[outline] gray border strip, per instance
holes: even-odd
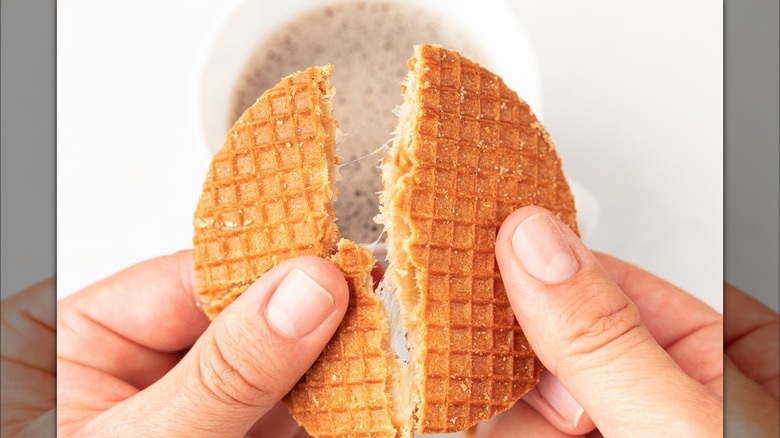
[[[0,221],[0,263],[2,270],[0,277],[0,290],[4,298],[55,273],[55,88],[56,2],[17,0],[2,0],[0,8],[0,86],[0,112],[2,127],[0,131],[0,188],[1,192]]]
[[[725,279],[778,311],[780,299],[780,278],[777,271],[780,265],[778,200],[780,196],[778,165],[780,161],[780,141],[778,127],[780,97],[778,93],[779,41],[778,23],[780,4],[776,1],[756,1],[732,0],[725,3],[725,181]]]

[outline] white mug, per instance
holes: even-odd
[[[462,31],[479,54],[475,60],[497,74],[529,104],[537,116],[541,118],[542,108],[542,94],[538,64],[530,42],[516,14],[504,0],[488,0],[477,2],[466,0],[385,0],[379,1],[299,0],[292,2],[246,0],[238,3],[235,8],[217,28],[197,73],[194,93],[193,118],[200,140],[198,152],[206,163],[221,146],[234,116],[234,96],[250,63],[263,43],[283,32],[289,23],[306,14],[330,6],[382,3],[398,4],[426,10],[433,16]],[[577,197],[581,228],[586,236],[595,228],[597,205],[591,201],[593,196],[573,181],[572,190],[585,193]],[[384,243],[373,245],[375,256],[384,259]],[[395,119],[390,106],[385,110],[388,117]],[[338,150],[339,157],[349,156],[349,151]],[[403,100],[398,86],[398,105]],[[413,49],[410,45],[407,56],[412,56]],[[398,85],[403,80],[401,76],[397,78]],[[580,201],[586,199],[588,203],[584,206]],[[336,64],[336,75],[340,67]],[[405,64],[398,67],[405,70]],[[324,40],[325,45],[332,43]],[[348,141],[343,147],[349,147]]]
[[[194,122],[201,136],[204,158],[209,158],[223,143],[225,134],[230,127],[228,117],[232,97],[238,81],[248,62],[262,42],[301,14],[326,6],[351,3],[337,0],[299,0],[288,2],[246,0],[238,3],[235,9],[218,27],[206,52],[195,82]],[[465,31],[487,59],[478,59],[487,67],[502,77],[510,88],[514,89],[531,107],[537,115],[542,116],[542,96],[538,65],[529,40],[517,16],[504,0],[488,0],[477,2],[465,0],[385,0],[382,2],[407,4],[425,9]],[[412,47],[408,47],[408,54],[412,56]],[[394,108],[387,108],[388,115]],[[403,77],[398,77],[398,84],[402,81]]]

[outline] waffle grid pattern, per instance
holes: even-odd
[[[390,372],[388,355],[383,346],[387,341],[388,325],[382,306],[366,283],[369,279],[374,260],[368,252],[345,240],[340,240],[338,254],[332,256],[332,261],[342,270],[348,282],[350,298],[346,314],[338,330],[321,355],[285,400],[292,414],[306,429],[309,434],[320,437],[395,437],[396,433],[391,421],[392,415],[389,411],[388,381]]]
[[[420,432],[435,433],[461,430],[510,407],[537,382],[542,368],[531,349],[512,313],[495,260],[494,249],[497,230],[508,215],[521,206],[535,204],[555,211],[569,226],[576,230],[573,198],[561,171],[560,162],[549,139],[526,104],[496,76],[454,52],[431,46],[422,46],[422,71],[417,72],[421,89],[420,114],[414,156],[416,177],[407,189],[408,221],[414,233],[411,254],[421,292],[425,321],[424,332],[428,348],[422,353],[427,373],[423,381],[424,401],[418,414]]]
[[[197,281],[206,312],[213,318],[252,282],[272,267],[286,259],[306,254],[323,256],[335,242],[337,232],[328,214],[332,195],[328,176],[327,143],[323,133],[328,124],[319,110],[321,97],[320,84],[330,76],[330,68],[321,69],[314,67],[285,78],[274,88],[268,91],[244,113],[227,135],[226,143],[213,159],[195,215],[194,255]]]

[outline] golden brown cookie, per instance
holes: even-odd
[[[409,63],[409,73],[403,84],[404,98],[394,144],[383,161],[382,217],[387,230],[389,273],[402,306],[411,350],[416,428],[423,433],[457,432],[509,408],[538,382],[542,368],[511,311],[494,254],[497,231],[506,217],[520,206],[537,205],[550,209],[576,232],[574,201],[552,142],[526,103],[496,75],[454,52],[437,46],[420,45]]]
[[[336,333],[318,359],[284,400],[293,416],[306,430],[310,435],[317,437],[396,437],[396,427],[394,423],[395,408],[392,397],[400,367],[391,351],[389,335],[389,323],[384,309],[374,293],[371,274],[375,261],[371,254],[350,241],[343,239],[339,242],[337,253],[330,259],[346,275],[350,296],[346,314]]]
[[[198,291],[206,312],[212,319],[258,278],[272,267],[287,259],[304,255],[327,256],[339,238],[332,202],[336,195],[335,180],[336,167],[335,144],[337,125],[333,115],[331,100],[334,91],[329,82],[333,66],[313,67],[286,77],[275,87],[267,91],[245,112],[228,132],[225,143],[212,160],[194,216],[193,254]]]

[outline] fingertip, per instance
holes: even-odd
[[[329,293],[333,299],[335,308],[343,315],[346,310],[349,298],[349,289],[343,273],[331,262],[323,258],[315,256],[302,256],[284,261],[271,270],[276,272],[282,277],[288,275],[290,271],[297,269],[301,271]]]
[[[523,431],[522,436],[535,436],[549,438],[571,438],[571,435],[561,431],[552,424],[542,415],[527,403],[524,398],[516,403],[512,408],[499,414],[489,420],[478,423],[476,437],[495,437],[518,436],[518,431]]]
[[[325,343],[333,334],[345,313],[349,299],[349,290],[343,274],[334,264],[327,260],[316,256],[302,256],[283,261],[268,271],[253,283],[224,310],[218,318],[227,318],[231,314],[248,324],[259,324],[268,335],[272,335],[266,340],[286,344],[292,341],[305,340],[304,344],[314,346]]]
[[[536,206],[526,206],[518,209],[511,213],[503,222],[497,234],[495,249],[495,254],[500,268],[502,268],[502,273],[510,271],[509,266],[513,265],[517,258],[514,252],[512,241],[515,232],[522,222],[530,216],[541,213],[550,213],[549,210]]]
[[[555,376],[545,370],[539,383],[528,393],[522,398],[524,400],[559,430],[571,435],[584,435],[594,430],[595,425],[583,408],[569,393]]]
[[[535,214],[544,213],[555,216],[550,211],[542,207],[532,205],[519,208],[510,214],[503,222],[497,236],[497,247],[502,244],[509,250],[511,250],[511,240],[515,231],[522,222],[527,218]]]

